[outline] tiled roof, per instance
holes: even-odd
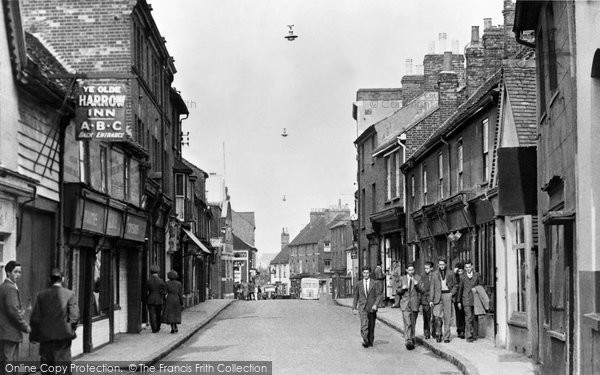
[[[288,246],[285,246],[275,257],[270,263],[271,264],[285,264],[289,263],[289,260],[290,250]]]
[[[535,146],[537,142],[537,137],[536,92],[536,71],[534,59],[527,62],[521,60],[517,61],[510,60],[505,62],[504,71],[504,83],[510,103],[520,146]]]
[[[294,239],[290,242],[289,246],[297,246],[307,244],[314,244],[325,238],[327,234],[328,228],[325,217],[319,217],[312,223],[307,224]]]
[[[55,79],[49,80],[45,77],[49,75],[58,74],[67,74],[68,72],[52,53],[50,53],[42,43],[33,35],[27,32],[25,32],[25,39],[28,58],[28,68],[30,68],[44,76],[43,80],[47,85],[56,90],[66,92],[69,86],[69,79]]]
[[[256,248],[247,243],[238,237],[234,234],[233,235],[233,246],[234,250],[255,250]]]
[[[502,76],[502,69],[499,69],[496,73],[486,80],[483,85],[478,88],[463,104],[458,107],[457,111],[452,114],[423,144],[411,156],[408,160],[415,160],[424,155],[430,147],[437,143],[441,136],[450,132],[461,125],[463,118],[471,112],[471,110],[475,109],[481,100],[497,87],[501,80]]]

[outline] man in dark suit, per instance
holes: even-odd
[[[19,345],[23,338],[22,333],[30,333],[30,326],[25,320],[17,284],[22,274],[21,264],[15,261],[9,261],[5,266],[6,279],[0,286],[0,375],[4,373],[4,362],[17,360],[18,349]]]
[[[421,281],[420,276],[415,275],[415,268],[413,263],[409,263],[406,268],[406,274],[401,277],[399,294],[401,298],[400,303],[400,307],[402,311],[404,326],[404,334],[406,342],[406,347],[410,350],[414,349],[415,326],[418,315],[421,297]]]
[[[445,343],[450,343],[450,324],[452,312],[452,297],[456,291],[456,287],[455,276],[453,272],[447,270],[445,258],[438,258],[438,269],[432,273],[429,296],[429,303],[432,309],[435,331],[436,342],[441,342],[443,338]]]
[[[166,286],[165,281],[159,278],[159,274],[160,268],[156,265],[152,265],[150,268],[151,275],[146,284],[146,302],[149,314],[150,325],[153,333],[159,332],[162,319],[162,308],[166,292]]]
[[[75,293],[62,285],[64,278],[62,272],[56,268],[50,272],[50,281],[52,285],[38,294],[36,300],[31,317],[31,324],[32,328],[30,339],[40,343],[39,350],[41,364],[54,365],[58,364],[67,365],[71,363],[71,345],[79,319],[79,310]]]
[[[429,339],[431,337],[432,323],[431,325],[432,317],[432,309],[429,302],[430,299],[429,294],[430,296],[431,275],[433,268],[433,262],[427,261],[424,266],[424,272],[421,276],[422,283],[421,288],[423,292],[421,294],[421,303],[423,315],[423,330],[425,339]]]
[[[467,260],[464,264],[465,273],[461,275],[458,290],[458,301],[459,307],[463,309],[465,313],[465,332],[468,343],[477,340],[478,334],[478,318],[474,313],[474,298],[472,290],[475,286],[481,285],[480,274],[474,271],[473,265],[471,261]]]
[[[376,316],[378,305],[382,297],[382,293],[381,286],[375,281],[370,279],[370,269],[364,266],[362,272],[363,276],[362,280],[355,285],[354,291],[353,308],[352,310],[355,315],[358,310],[360,319],[361,329],[361,333],[363,340],[363,347],[373,346]]]
[[[386,294],[384,289],[385,287],[385,282],[386,276],[382,268],[382,263],[378,262],[376,267],[373,273],[373,278],[379,286],[382,292],[382,297],[378,305],[378,308],[383,308],[385,307],[385,303],[384,299]]]

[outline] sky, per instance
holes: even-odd
[[[470,39],[472,25],[478,25],[483,32],[483,18],[492,18],[493,25],[502,24],[502,0],[203,0],[150,0],[155,21],[177,68],[174,84],[187,104],[191,116],[183,122],[183,132],[189,132],[189,145],[183,148],[184,157],[208,173],[224,174],[234,211],[255,211],[256,227],[256,247],[260,253],[277,253],[280,249],[280,234],[284,226],[293,238],[308,222],[311,209],[347,204],[353,213],[356,176],[356,124],[352,117],[352,104],[359,88],[401,88],[401,78],[405,73],[405,60],[411,58],[417,66],[441,32],[447,33],[447,48],[458,39],[461,53]],[[299,36],[293,43],[283,38],[288,32],[288,25],[294,25],[294,33]],[[288,137],[281,135],[285,127]]]

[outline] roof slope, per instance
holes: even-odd
[[[516,61],[505,61],[504,74],[504,82],[510,103],[520,146],[536,146],[537,140],[536,90],[536,75],[535,60],[529,60],[527,64],[520,60]]]
[[[289,263],[289,260],[290,250],[288,246],[285,246],[276,256],[270,263],[271,264],[285,264]]]
[[[256,250],[256,248],[252,246],[243,240],[238,237],[234,234],[233,235],[233,246],[234,250]]]

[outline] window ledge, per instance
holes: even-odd
[[[591,328],[596,331],[600,331],[600,315],[599,311],[594,313],[583,314],[583,323]]]
[[[567,334],[552,330],[547,330],[547,333],[550,337],[561,341],[566,342],[566,335]]]
[[[528,328],[527,321],[527,317],[526,313],[522,312],[518,312],[514,311],[507,322],[507,324],[513,326],[523,328]]]

